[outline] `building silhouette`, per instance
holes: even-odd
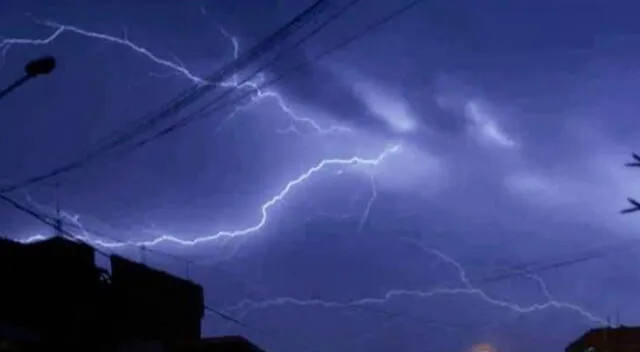
[[[201,322],[205,312],[203,288],[199,285],[116,255],[110,255],[111,272],[95,265],[96,251],[89,245],[61,237],[53,237],[40,242],[25,244],[6,239],[0,239],[0,278],[2,294],[0,301],[0,351],[39,351],[56,349],[87,351],[262,351],[242,337],[201,338]]]
[[[565,350],[565,352],[597,352],[601,351],[612,352],[640,352],[640,327],[632,327],[620,326],[618,327],[604,327],[589,330],[579,338],[570,344]]]

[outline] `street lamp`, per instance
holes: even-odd
[[[34,77],[40,75],[46,75],[50,73],[55,69],[56,65],[56,61],[54,57],[50,56],[46,56],[29,62],[25,67],[25,71],[26,75],[30,77]]]
[[[26,64],[24,69],[25,71],[25,75],[6,88],[0,92],[0,100],[6,96],[13,91],[31,79],[43,75],[47,75],[55,69],[56,65],[56,61],[54,57],[50,56],[45,56],[31,61]]]

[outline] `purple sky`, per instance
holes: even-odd
[[[636,239],[640,218],[618,215],[628,196],[639,195],[640,174],[622,166],[637,147],[640,76],[640,26],[635,15],[640,8],[631,1],[542,1],[488,2],[458,0],[423,3],[352,44],[254,95],[252,100],[219,112],[128,154],[108,157],[61,177],[58,196],[68,221],[87,229],[94,242],[100,236],[151,244],[143,259],[149,264],[185,277],[186,263],[163,253],[193,261],[188,275],[206,288],[207,303],[247,323],[246,329],[209,316],[204,320],[206,335],[241,333],[271,351],[471,351],[474,345],[489,343],[501,351],[560,350],[589,327],[616,320],[629,325],[638,323],[640,310],[635,303],[640,287]],[[0,178],[7,185],[76,158],[113,131],[158,108],[301,11],[310,1],[110,1],[69,1],[57,6],[42,0],[11,0],[0,3],[0,79],[6,85],[18,78],[26,61],[44,54],[56,55],[60,67],[49,77],[38,78],[2,101],[0,108]],[[357,5],[294,52],[287,53],[256,85],[314,57],[403,5],[404,1],[366,0]],[[0,207],[0,232],[20,239],[52,232],[11,207]],[[598,259],[493,281],[488,279],[530,263],[543,267],[603,248]],[[51,212],[57,196],[50,182],[14,192],[15,197]],[[140,260],[141,251],[105,240],[112,250]],[[224,85],[239,95],[232,76]],[[335,0],[329,12],[348,2]]]

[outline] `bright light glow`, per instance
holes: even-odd
[[[470,352],[497,352],[497,351],[493,346],[489,344],[483,343],[484,344],[479,344],[475,345],[471,348]]]

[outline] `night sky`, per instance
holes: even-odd
[[[290,51],[253,83],[261,84],[307,61],[309,65],[233,106],[208,114],[205,118],[130,153],[110,154],[82,168],[10,194],[51,215],[59,201],[70,232],[90,238],[98,246],[203,284],[208,305],[243,321],[245,328],[208,314],[203,323],[204,335],[243,334],[269,351],[470,351],[488,343],[500,351],[559,351],[589,328],[607,323],[640,324],[640,278],[637,235],[639,217],[619,215],[628,197],[640,195],[640,172],[623,168],[633,151],[639,151],[640,112],[640,6],[631,1],[561,0],[535,1],[424,1],[320,61],[314,58],[399,8],[408,1],[363,0],[294,51]],[[26,61],[44,55],[55,55],[59,67],[51,74],[28,83],[0,102],[0,180],[8,185],[74,160],[111,133],[152,112],[265,37],[309,5],[311,0],[179,1],[7,0],[0,2],[1,87],[20,77]],[[51,235],[53,230],[4,204],[0,208],[0,232],[15,239]],[[241,95],[255,90],[233,87],[250,69],[228,80],[201,101],[210,101],[223,92]],[[349,1],[337,0],[308,28],[312,28]],[[555,265],[594,254],[592,259]],[[521,268],[532,265],[538,269],[523,273]],[[145,241],[147,250],[130,245]]]

